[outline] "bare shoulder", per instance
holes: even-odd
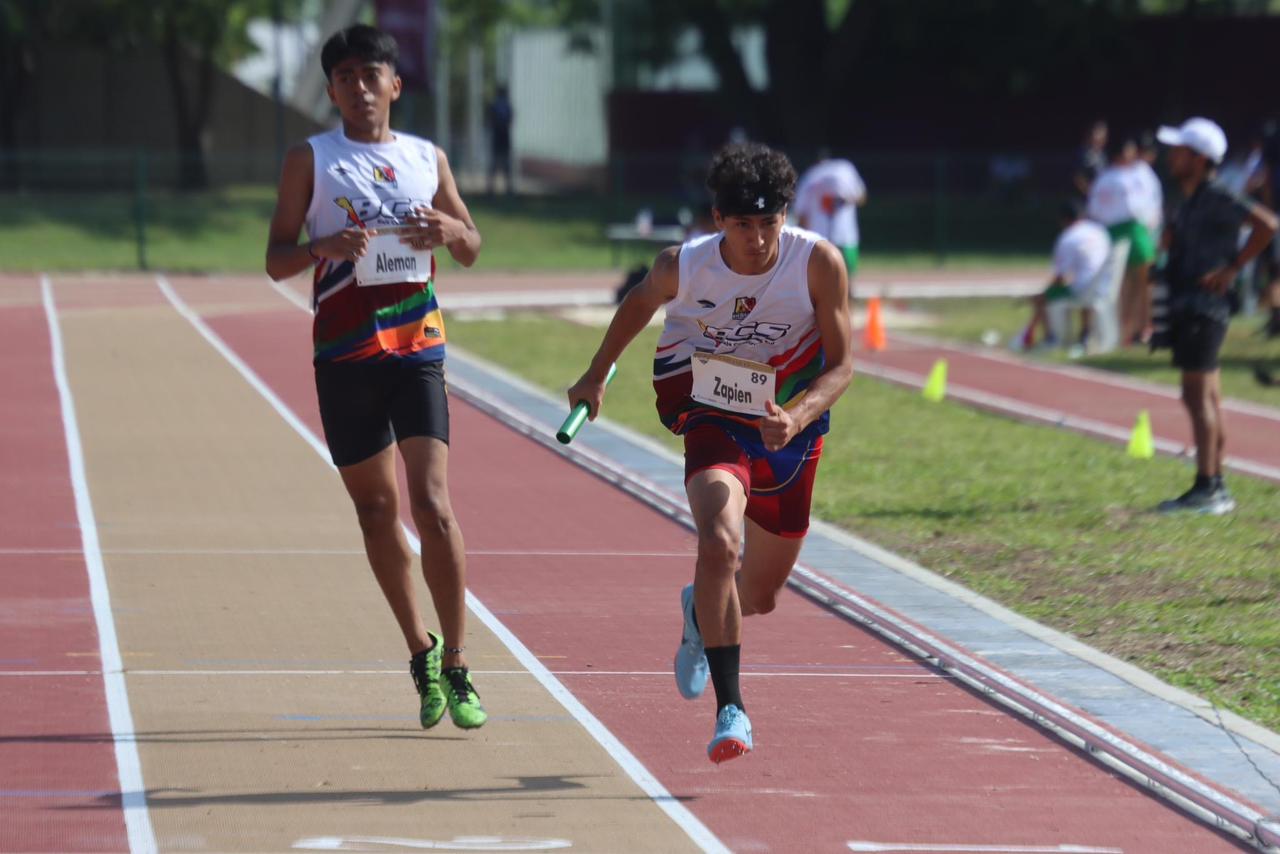
[[[837,293],[847,288],[847,277],[843,255],[833,244],[826,240],[820,240],[814,246],[808,262],[808,276],[810,293],[816,297],[820,294]]]
[[[304,140],[289,147],[286,152],[283,163],[284,168],[311,168],[314,163],[314,152],[309,142]]]
[[[680,246],[672,246],[664,249],[657,255],[649,273],[649,277],[657,289],[668,299],[674,298],[679,288],[679,262]]]

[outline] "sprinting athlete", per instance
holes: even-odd
[[[686,491],[699,536],[694,582],[681,591],[684,626],[674,665],[678,690],[688,700],[702,695],[709,676],[716,696],[716,723],[707,754],[716,764],[753,750],[753,739],[739,684],[742,617],[772,612],[807,533],[814,480],[832,405],[846,389],[853,374],[847,268],[837,247],[810,232],[785,226],[786,207],[794,199],[796,174],[786,156],[760,144],[730,144],[714,156],[708,178],[717,232],[660,253],[648,275],[621,303],[589,368],[567,393],[571,404],[585,399],[594,419],[603,399],[608,368],[661,307],[666,306],[665,324],[654,360],[654,381],[659,417],[670,430],[684,437]]]
[[[341,127],[293,147],[286,155],[267,247],[266,270],[277,281],[314,267],[314,365],[319,406],[328,448],[356,510],[368,561],[409,647],[411,674],[420,695],[420,725],[434,727],[447,710],[457,727],[479,728],[487,717],[469,676],[465,658],[465,564],[463,540],[450,504],[447,479],[449,420],[444,376],[445,330],[435,297],[433,248],[444,248],[463,266],[473,264],[482,240],[459,194],[444,153],[431,142],[390,129],[390,105],[401,93],[395,40],[375,28],[359,25],[338,32],[323,46],[322,61],[330,98],[341,112]],[[413,557],[400,526],[393,442],[404,460],[412,516],[422,543],[422,567],[443,635],[427,631],[417,603],[412,574]],[[298,243],[304,224],[310,240]]]

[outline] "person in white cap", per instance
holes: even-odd
[[[1216,123],[1204,118],[1191,118],[1179,127],[1160,127],[1157,140],[1171,147],[1168,153],[1168,171],[1184,198],[1169,220],[1163,242],[1168,252],[1165,274],[1169,290],[1169,340],[1173,353],[1173,364],[1181,370],[1182,399],[1190,417],[1197,449],[1197,475],[1191,490],[1158,506],[1161,512],[1186,511],[1220,516],[1233,510],[1236,504],[1223,483],[1222,470],[1225,440],[1220,407],[1221,394],[1218,355],[1227,330],[1230,313],[1227,292],[1243,267],[1263,249],[1278,229],[1275,213],[1234,193],[1213,178],[1227,148],[1226,135]],[[1237,252],[1239,229],[1247,224],[1252,230],[1248,241]]]

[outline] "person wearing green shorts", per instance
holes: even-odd
[[[800,226],[817,233],[838,248],[842,254],[851,284],[859,262],[860,237],[857,219],[857,208],[865,204],[868,193],[865,182],[854,165],[847,159],[830,157],[823,151],[819,161],[808,169],[800,179],[796,190],[795,211]]]
[[[859,245],[840,246],[849,278],[852,279],[857,269],[859,261]]]
[[[1124,344],[1141,342],[1149,338],[1150,269],[1155,258],[1156,250],[1152,234],[1142,220],[1145,209],[1146,190],[1135,166],[1139,159],[1137,141],[1131,137],[1120,137],[1109,147],[1110,165],[1093,184],[1087,204],[1087,213],[1090,218],[1106,227],[1113,240],[1130,239],[1129,257],[1117,304],[1119,319],[1120,341]]]

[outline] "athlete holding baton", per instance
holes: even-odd
[[[609,368],[661,307],[666,306],[665,326],[655,355],[654,380],[659,418],[672,432],[684,436],[686,491],[699,536],[694,582],[681,592],[684,626],[674,665],[677,687],[688,700],[702,695],[709,675],[717,698],[716,725],[707,755],[717,764],[752,750],[752,732],[738,685],[742,617],[771,612],[807,534],[812,488],[832,405],[846,389],[853,374],[847,272],[839,250],[813,233],[785,226],[786,208],[795,195],[796,173],[784,154],[755,143],[728,145],[713,157],[707,182],[718,232],[660,252],[648,275],[622,301],[587,372],[567,391],[570,405],[586,400],[593,420],[601,407]]]

